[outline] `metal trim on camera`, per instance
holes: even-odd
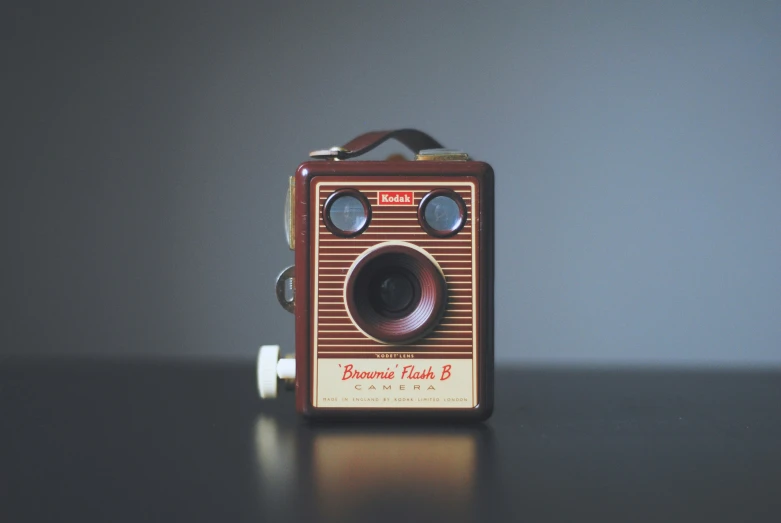
[[[295,266],[293,265],[283,270],[278,276],[275,287],[276,295],[279,302],[282,307],[289,312],[294,313],[295,309]]]
[[[329,231],[338,236],[346,238],[357,236],[367,229],[370,223],[372,215],[372,211],[371,206],[367,198],[360,191],[353,189],[340,189],[333,192],[327,199],[324,205],[322,214],[324,223]],[[331,212],[335,204],[346,201],[349,199],[357,201],[348,203],[352,207],[345,207],[342,211],[342,215],[332,215]],[[357,202],[360,206],[361,211],[358,211]],[[350,224],[351,219],[354,223]]]
[[[428,234],[440,238],[446,238],[456,235],[466,224],[468,217],[466,205],[462,198],[453,189],[434,189],[421,199],[417,212],[418,220],[421,226]]]

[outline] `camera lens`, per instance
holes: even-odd
[[[466,206],[458,194],[448,189],[436,189],[422,198],[418,211],[418,217],[422,227],[431,235],[439,237],[446,237],[456,234],[465,224],[467,216]]]
[[[343,189],[335,192],[327,199],[324,208],[324,220],[328,229],[335,234],[348,237],[360,234],[368,225],[371,214],[370,206],[367,199],[358,190],[348,189]]]
[[[447,300],[447,285],[442,272],[435,260],[420,248],[407,242],[389,241],[377,245],[364,252],[351,267],[346,278],[345,291],[346,305],[351,319],[361,331],[378,341],[385,343],[410,343],[428,334],[440,322]]]
[[[416,294],[416,286],[419,290],[419,284],[411,273],[395,269],[388,271],[382,271],[373,278],[369,284],[369,300],[376,311],[387,316],[392,316],[408,309],[413,302]]]

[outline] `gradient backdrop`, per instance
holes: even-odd
[[[365,130],[414,126],[493,165],[497,175],[496,356],[499,363],[747,365],[781,364],[781,11],[779,2],[672,2],[429,2],[21,2],[1,8],[2,79],[3,319],[1,355],[131,355],[252,359],[261,342],[293,347],[293,317],[277,305],[272,287],[277,273],[293,261],[283,238],[283,197],[288,177],[311,149],[340,144]],[[373,159],[398,151],[398,146],[384,146]]]

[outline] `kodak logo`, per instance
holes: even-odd
[[[378,197],[377,195],[378,205],[413,205],[414,201],[413,195],[413,191],[378,191]]]

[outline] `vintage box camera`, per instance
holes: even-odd
[[[493,334],[494,178],[489,164],[470,160],[466,153],[444,149],[436,140],[417,130],[368,132],[343,146],[310,153],[313,160],[301,164],[290,182],[286,220],[289,245],[295,252],[295,265],[282,272],[276,285],[280,303],[295,314],[295,359],[280,359],[278,346],[262,346],[258,360],[258,379],[261,397],[275,397],[279,378],[295,384],[297,411],[308,417],[404,417],[486,419],[493,411]],[[415,161],[346,161],[370,150],[392,137],[416,152]]]

